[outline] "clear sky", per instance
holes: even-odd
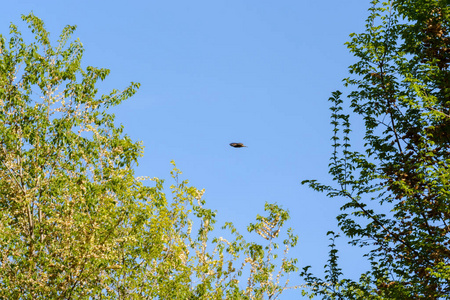
[[[19,15],[31,12],[43,19],[54,41],[66,24],[79,26],[74,36],[79,38],[85,47],[84,64],[111,69],[111,74],[101,86],[105,92],[113,88],[123,89],[131,80],[142,84],[138,93],[115,110],[117,121],[125,126],[125,131],[135,140],[143,140],[145,151],[136,174],[169,179],[172,159],[192,185],[206,189],[207,206],[218,211],[219,224],[230,220],[242,231],[263,210],[265,202],[276,202],[290,211],[292,218],[288,225],[299,235],[299,244],[291,254],[298,257],[300,266],[312,265],[319,275],[327,259],[327,231],[336,228],[335,218],[341,204],[300,184],[303,179],[316,179],[330,183],[327,166],[332,149],[329,103],[331,92],[342,87],[341,80],[348,75],[347,68],[354,60],[344,45],[350,33],[363,31],[370,0],[281,0],[277,1],[259,0],[154,0],[103,1],[81,0],[74,1],[17,0],[4,2],[0,11],[0,32],[7,35],[10,21],[20,26],[22,32],[27,30]],[[350,276],[356,276],[360,262],[355,249],[344,248],[346,253],[341,253],[343,265]],[[229,142],[242,142],[249,148],[235,149],[228,146]],[[281,299],[292,298],[290,293]],[[299,284],[298,278],[291,279]]]

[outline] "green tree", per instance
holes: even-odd
[[[352,77],[344,79],[345,85],[350,88],[348,110],[344,105],[340,92],[335,92],[330,99],[332,103],[333,144],[334,152],[331,159],[329,171],[337,185],[323,185],[315,181],[306,181],[314,190],[327,192],[328,196],[346,200],[342,207],[343,213],[337,217],[340,228],[353,244],[367,249],[366,255],[371,265],[370,270],[361,275],[359,282],[341,278],[341,270],[337,265],[337,251],[332,243],[326,278],[322,279],[313,276],[306,267],[302,274],[314,290],[311,295],[321,295],[326,299],[450,299],[450,152],[450,7],[447,0],[399,0],[382,2],[373,0],[365,32],[351,35],[352,39],[346,44],[358,61],[349,68]],[[362,146],[350,145],[351,130],[350,115],[346,111],[350,111],[366,126]]]
[[[275,205],[266,204],[266,217],[258,216],[256,224],[250,224],[248,230],[267,241],[261,244],[246,241],[230,223],[223,226],[229,230],[232,240],[211,236],[216,213],[204,207],[203,192],[178,179],[181,172],[175,168],[171,173],[175,183],[170,187],[172,195],[166,195],[162,180],[155,178],[135,178],[133,168],[144,151],[141,143],[132,141],[123,131],[123,126],[114,126],[114,115],[108,113],[109,108],[119,104],[134,94],[139,84],[133,83],[123,91],[114,90],[108,95],[97,96],[96,83],[109,75],[109,70],[92,67],[81,68],[82,44],[77,40],[70,40],[75,26],[66,26],[54,47],[41,19],[31,14],[24,17],[36,40],[27,45],[17,27],[11,24],[9,40],[0,35],[0,299],[260,299],[265,296],[274,299],[288,287],[288,274],[295,271],[296,260],[287,257],[287,251],[297,243],[297,237],[289,230],[283,234],[284,249],[279,249],[277,242],[283,225],[289,217],[288,212]]]

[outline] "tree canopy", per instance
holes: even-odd
[[[342,272],[337,263],[337,250],[332,242],[326,278],[322,280],[314,276],[305,268],[303,274],[308,282],[320,281],[312,295],[321,295],[327,299],[450,299],[450,152],[450,8],[448,1],[430,0],[400,0],[383,2],[374,0],[370,10],[365,32],[353,35],[347,45],[358,61],[349,68],[351,76],[344,80],[345,86],[349,88],[348,103],[341,100],[341,92],[336,91],[331,98],[332,123],[334,127],[333,144],[334,150],[330,163],[330,172],[336,185],[324,185],[314,181],[305,181],[315,190],[327,192],[328,196],[346,200],[337,219],[341,231],[351,239],[351,243],[367,249],[366,257],[371,262],[371,269],[362,275],[359,282],[342,278]],[[351,144],[352,130],[351,120],[363,122],[365,130],[362,146]]]
[[[109,70],[89,66],[85,70],[81,66],[83,47],[79,40],[70,40],[76,26],[66,26],[54,47],[41,19],[32,14],[23,16],[36,41],[27,44],[16,25],[10,25],[10,38],[0,37],[0,299],[259,299],[265,296],[274,298],[290,287],[287,275],[296,270],[296,260],[288,257],[287,251],[297,243],[297,238],[289,229],[286,233],[280,229],[289,217],[288,212],[274,204],[265,204],[266,216],[257,216],[256,224],[249,224],[248,231],[256,233],[264,243],[249,242],[228,222],[224,227],[232,238],[228,240],[217,235],[213,228],[216,213],[205,207],[204,191],[188,185],[188,181],[179,179],[181,173],[175,166],[171,174],[174,181],[168,194],[161,179],[134,176],[134,169],[143,153],[143,146],[123,133],[123,126],[116,126],[108,109],[131,97],[139,87],[139,83],[132,83],[122,91],[114,90],[109,94],[98,96],[97,83],[107,77]],[[281,239],[285,249],[279,249],[277,242]]]

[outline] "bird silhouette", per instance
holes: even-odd
[[[235,148],[237,148],[248,147],[246,146],[242,143],[230,143],[230,147],[231,146]]]

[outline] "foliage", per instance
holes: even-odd
[[[345,113],[340,92],[335,92],[331,98],[334,152],[331,159],[329,171],[335,182],[335,186],[323,185],[313,180],[304,182],[315,190],[327,192],[328,196],[347,199],[342,207],[343,213],[337,217],[338,223],[344,234],[351,239],[351,243],[367,249],[366,256],[371,264],[371,270],[361,275],[359,282],[344,279],[336,280],[342,270],[336,268],[337,252],[331,252],[329,267],[332,275],[321,280],[313,276],[306,268],[302,274],[311,287],[319,282],[318,286],[311,295],[321,295],[327,299],[450,299],[450,289],[449,265],[450,261],[450,173],[449,169],[450,127],[450,8],[448,1],[434,0],[401,0],[382,2],[374,0],[364,33],[351,35],[352,39],[346,44],[359,61],[350,66],[351,77],[345,79],[345,86],[353,88],[349,95],[349,107],[354,114],[361,117],[365,127],[363,151],[359,152],[350,143],[351,131],[350,116]]]
[[[172,197],[165,193],[162,179],[135,178],[133,168],[144,151],[142,145],[123,134],[123,127],[114,126],[114,115],[107,113],[108,108],[119,104],[134,94],[139,84],[133,83],[123,91],[114,90],[108,95],[97,96],[96,84],[106,78],[110,70],[91,67],[81,69],[82,45],[78,40],[70,41],[75,26],[66,26],[54,48],[41,19],[31,14],[23,17],[34,34],[36,42],[27,44],[16,26],[12,24],[9,40],[0,35],[0,299],[260,299],[264,297],[274,299],[288,287],[288,275],[296,270],[296,260],[288,258],[287,251],[296,245],[297,238],[290,229],[284,235],[284,250],[279,249],[280,229],[289,217],[288,212],[273,204],[266,204],[267,217],[258,216],[256,224],[251,224],[248,229],[265,239],[265,243],[247,242],[229,222],[223,227],[229,229],[232,239],[211,236],[216,213],[204,207],[203,190],[199,190],[178,179],[180,171],[175,168],[171,173],[176,182],[171,187]]]

